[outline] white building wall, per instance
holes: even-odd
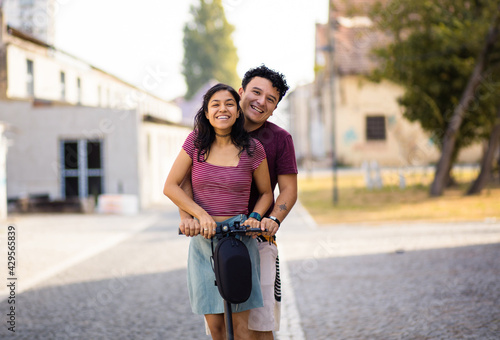
[[[163,194],[163,189],[166,178],[176,158],[181,150],[182,145],[192,128],[185,128],[177,126],[163,124],[149,123],[144,123],[141,128],[140,139],[140,148],[141,194],[143,207],[158,204],[168,204],[172,202]]]
[[[67,139],[102,139],[103,144],[104,176],[104,192],[112,194],[118,193],[139,195],[138,148],[138,117],[135,112],[81,107],[60,107],[34,108],[27,102],[1,101],[0,106],[0,121],[9,121],[9,130],[7,135],[12,144],[7,157],[7,195],[12,198],[25,196],[29,194],[49,194],[52,199],[62,198],[61,183],[61,166],[60,141]]]
[[[179,122],[183,119],[181,109],[176,105],[168,101],[156,97],[117,78],[64,53],[54,49],[35,48],[33,46],[9,43],[7,47],[7,77],[8,81],[6,97],[10,99],[31,99],[27,91],[27,59],[32,60],[34,69],[34,90],[35,98],[53,101],[61,101],[73,105],[78,104],[78,94],[77,79],[80,78],[81,84],[81,105],[85,106],[102,107],[120,109],[139,110],[139,114],[147,114],[173,122]],[[61,96],[61,86],[60,75],[61,71],[65,73],[65,100]]]
[[[310,119],[310,103],[312,95],[311,85],[298,87],[288,95],[286,99],[289,104],[291,120],[292,121],[290,132],[293,135],[296,157],[300,164],[305,161],[311,154],[310,128],[311,124]]]
[[[27,98],[27,59],[30,59],[34,57],[32,54],[27,51],[22,50],[18,48],[9,46],[7,49],[7,60],[12,61],[7,64],[7,75],[11,75],[8,77],[7,90],[7,97],[16,98]],[[13,77],[15,73],[17,76]]]
[[[6,172],[6,160],[8,148],[8,141],[4,134],[6,126],[0,122],[0,220],[6,219],[7,215],[7,191],[6,187],[7,183]]]

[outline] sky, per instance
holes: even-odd
[[[186,22],[191,21],[190,6],[200,0],[55,0],[56,4],[55,18],[56,22],[55,46],[60,49],[81,59],[136,86],[143,88],[162,98],[170,100],[185,94],[187,88],[182,74],[183,44],[183,28]],[[236,27],[233,38],[240,59],[236,70],[241,78],[247,69],[264,64],[285,74],[291,88],[312,82],[314,78],[314,43],[315,23],[325,23],[327,19],[328,0],[222,0],[227,20]],[[151,79],[152,74],[157,81],[153,83],[145,81]]]

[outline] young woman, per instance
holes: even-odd
[[[181,227],[182,233],[193,237],[190,242],[188,261],[188,290],[193,313],[204,314],[213,339],[225,339],[224,311],[224,303],[214,283],[215,277],[210,260],[212,254],[211,239],[215,234],[215,228],[219,224],[238,220],[249,227],[260,228],[260,217],[267,211],[273,200],[265,152],[261,143],[250,137],[244,128],[244,117],[239,105],[240,97],[232,87],[224,84],[217,84],[205,93],[202,106],[195,117],[195,129],[187,138],[167,178],[163,192],[181,209],[188,212],[199,221],[199,229]],[[233,306],[233,319],[235,335],[244,338],[251,338],[248,328],[248,317],[250,309],[261,307],[263,304],[259,281],[260,272],[259,267],[260,262],[256,240],[250,236],[243,236],[242,240],[246,245],[252,259],[252,293],[246,302]],[[248,205],[252,179],[257,185],[260,196],[248,219]],[[180,186],[191,169],[192,198]]]

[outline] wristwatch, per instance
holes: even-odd
[[[270,217],[266,217],[272,220],[278,224],[278,227],[280,227],[281,221],[280,223],[279,219],[274,216],[268,216]]]
[[[262,219],[260,214],[256,212],[252,212],[249,216],[249,218],[254,218],[260,222],[261,220]]]

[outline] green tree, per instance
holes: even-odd
[[[454,114],[461,101],[484,45],[486,37],[498,5],[497,1],[491,0],[480,1],[456,0],[422,1],[398,0],[376,5],[371,14],[378,29],[382,30],[393,38],[392,43],[376,50],[374,53],[382,65],[372,74],[375,81],[384,78],[389,79],[403,86],[406,91],[399,100],[406,118],[420,123],[424,130],[429,132],[434,143],[442,150]],[[452,148],[446,147],[450,162],[442,162],[440,171],[446,174],[439,179],[443,186],[450,181],[450,171],[460,149],[475,142],[488,139],[492,129],[498,105],[498,81],[500,73],[493,66],[494,53],[487,57],[488,61],[473,90],[473,97],[468,100],[455,133],[455,138]]]
[[[183,41],[184,47],[183,72],[188,88],[185,98],[189,99],[205,84],[211,80],[215,80],[225,83],[234,87],[238,87],[240,83],[240,79],[237,74],[236,69],[238,58],[236,48],[233,43],[231,35],[234,30],[234,26],[229,23],[226,19],[223,7],[220,0],[200,0],[199,6],[192,5],[190,11],[193,19],[184,26],[184,37]]]
[[[480,172],[477,177],[467,191],[467,195],[472,195],[480,193],[482,189],[491,176],[494,157],[494,153],[495,153],[500,143],[500,106],[497,112],[497,117],[493,127],[489,141],[485,152],[481,161],[481,168]]]
[[[452,164],[452,156],[458,136],[458,131],[462,122],[467,114],[468,109],[474,101],[482,101],[475,92],[479,88],[481,81],[492,55],[494,55],[494,49],[500,33],[500,6],[499,4],[494,19],[491,25],[483,47],[476,60],[476,64],[465,89],[460,99],[460,103],[455,109],[449,121],[445,135],[443,139],[441,156],[437,165],[436,170],[435,177],[431,186],[431,195],[438,196],[442,194],[444,187],[443,183],[447,175],[446,171]],[[491,168],[483,166],[489,157],[487,153],[491,153],[496,147],[496,143],[490,143],[488,148],[483,158],[481,173]],[[479,186],[485,182],[484,180],[479,180],[480,175],[476,181],[478,188],[475,189],[471,188],[470,193],[478,190]],[[491,135],[495,134],[496,127],[490,128]],[[486,179],[487,175],[482,177]]]

